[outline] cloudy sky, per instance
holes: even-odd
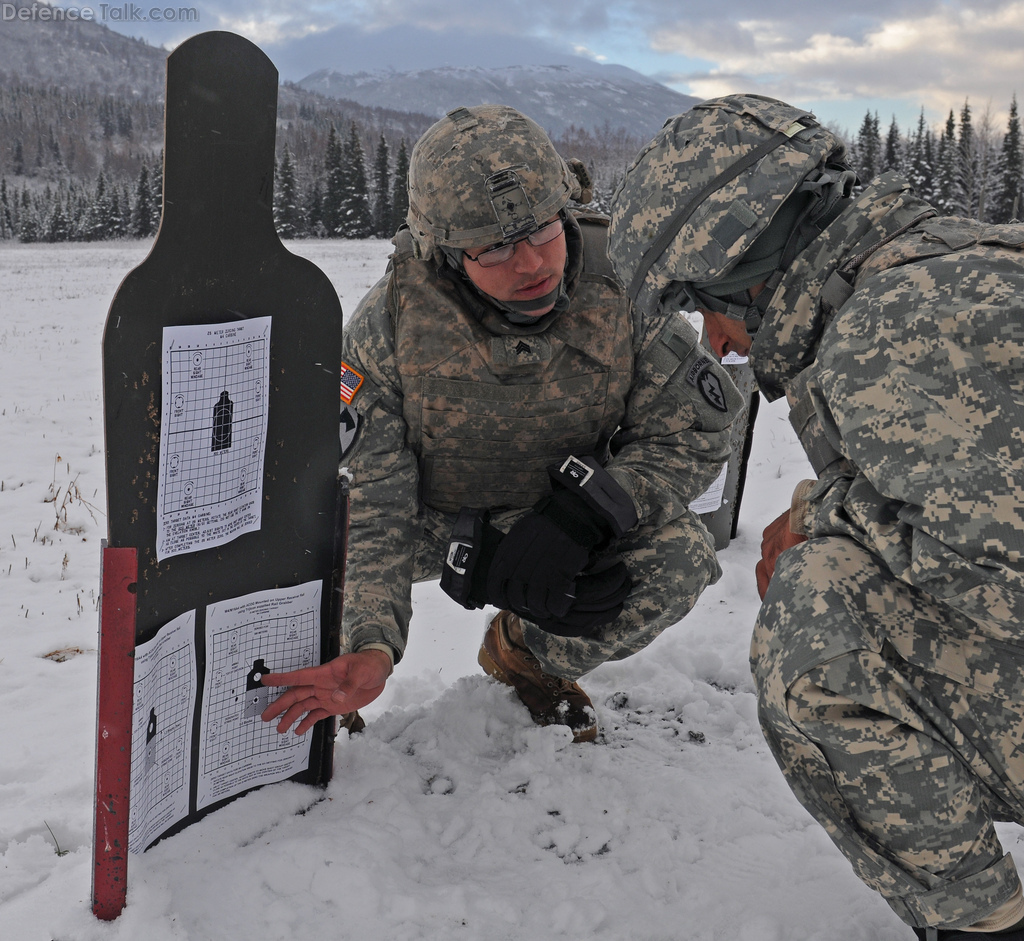
[[[1001,133],[1012,95],[1024,92],[1024,0],[854,0],[848,4],[816,0],[311,0],[196,0],[197,22],[144,22],[124,16],[124,10],[150,11],[147,0],[133,6],[91,4],[97,19],[114,29],[170,46],[197,31],[229,28],[262,45],[285,79],[297,80],[321,67],[353,72],[371,68],[411,69],[446,65],[548,64],[575,56],[628,66],[685,93],[704,98],[725,92],[752,91],[775,96],[814,110],[822,120],[856,130],[867,111],[877,112],[884,129],[895,115],[904,130],[914,125],[923,106],[928,124],[937,125],[968,101],[976,124],[987,108]]]

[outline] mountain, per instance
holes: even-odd
[[[572,128],[589,132],[608,131],[622,133],[635,140],[645,140],[654,135],[668,117],[691,107],[698,99],[678,93],[630,69],[574,57],[569,61],[548,65],[522,65],[497,67],[451,66],[403,71],[363,71],[354,73],[325,68],[283,86],[283,98],[301,98],[300,89],[370,108],[438,118],[452,107],[488,102],[507,103],[532,117],[556,138]],[[66,11],[37,0],[5,0],[0,27],[0,86],[27,85],[43,88],[64,88],[123,98],[127,96],[163,99],[167,50],[119,33],[94,20],[66,19]]]
[[[97,22],[83,19],[66,20],[66,11],[48,4],[26,0],[3,0],[3,16],[0,20],[0,85],[24,84],[42,87],[74,88],[78,90],[122,96],[127,94],[148,97],[162,97],[164,90],[166,50],[120,34]]]
[[[67,20],[65,9],[29,0],[4,0],[0,28],[0,238],[59,240],[116,237],[132,232],[144,234],[158,212],[167,50],[118,33],[94,20]],[[666,118],[690,107],[694,101],[623,67],[601,65],[588,60],[542,65],[506,66],[490,68],[461,66],[407,72],[313,73],[300,84],[281,83],[278,100],[277,158],[291,162],[280,186],[289,188],[288,204],[302,217],[294,230],[306,235],[321,232],[328,144],[333,135],[353,147],[351,162],[361,161],[375,201],[387,206],[399,171],[406,172],[408,152],[425,129],[453,106],[491,101],[510,104],[537,120],[551,135],[558,152],[586,163],[594,185],[593,207],[606,212],[611,193],[638,148],[655,134]],[[394,230],[390,209],[386,233]]]
[[[345,73],[329,69],[318,70],[297,83],[299,87],[334,98],[356,101],[363,105],[426,113],[437,118],[455,106],[494,103],[508,104],[533,118],[553,136],[560,136],[572,127],[589,130],[605,128],[645,140],[655,135],[667,118],[688,109],[699,100],[672,90],[622,66],[594,66],[587,68],[565,65],[536,66],[532,65],[497,68],[449,67],[402,72],[388,71]]]

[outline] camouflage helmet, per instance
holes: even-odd
[[[515,241],[526,237],[557,214],[572,199],[580,199],[582,187],[578,172],[562,159],[541,127],[528,117],[507,106],[489,104],[454,109],[429,128],[415,144],[410,159],[408,224],[424,255],[430,255],[436,247],[463,249]]]
[[[727,279],[753,244],[795,192],[812,188],[819,193],[831,190],[828,209],[833,212],[837,195],[847,195],[856,178],[845,162],[845,145],[810,113],[773,99],[755,95],[734,95],[706,101],[667,121],[660,132],[635,158],[613,196],[609,252],[613,264],[634,302],[649,310],[657,306],[671,289],[695,285],[707,286]],[[758,321],[748,320],[748,329],[754,330]]]

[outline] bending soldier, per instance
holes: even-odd
[[[715,352],[748,352],[761,389],[771,399],[787,395],[791,419],[818,477],[799,486],[790,509],[766,529],[757,576],[762,599],[750,653],[764,734],[789,784],[866,881],[922,939],[1024,938],[1024,901],[1016,868],[999,844],[993,821],[1024,821],[1024,370],[1024,225],[987,226],[967,219],[942,217],[894,173],[882,175],[856,196],[843,144],[808,113],[771,99],[740,95],[704,103],[671,120],[631,167],[614,199],[609,253],[634,302],[649,313],[681,306],[702,311]]]
[[[567,165],[535,122],[508,107],[488,105],[453,110],[423,134],[411,154],[408,225],[398,232],[387,273],[359,304],[344,332],[341,418],[348,434],[343,459],[353,477],[342,657],[312,671],[270,676],[266,682],[292,686],[264,715],[284,730],[302,716],[299,731],[329,714],[350,713],[377,697],[407,644],[413,581],[436,579],[462,606],[500,608],[486,630],[478,659],[486,672],[512,686],[538,723],[567,725],[577,741],[591,741],[598,731],[594,706],[576,681],[601,663],[634,654],[688,612],[703,589],[720,575],[710,536],[688,505],[713,482],[729,452],[729,426],[743,402],[725,373],[677,312],[642,315],[627,299],[606,258],[607,217],[568,208],[589,182],[581,164]]]

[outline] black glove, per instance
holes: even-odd
[[[571,494],[544,496],[529,513],[514,524],[495,551],[486,579],[487,600],[497,607],[509,609],[531,620],[559,618],[567,613],[575,597],[575,578],[589,564],[591,549],[604,539],[604,531],[584,513],[575,514]]]
[[[559,621],[567,616],[578,596],[577,578],[589,565],[593,550],[603,548],[637,523],[637,516],[630,497],[595,459],[569,457],[561,464],[549,468],[554,493],[541,499],[530,512],[513,526],[494,554],[486,584],[487,595],[492,604],[507,608],[537,623]],[[583,602],[592,607],[609,588],[606,577],[592,583],[591,596]],[[619,587],[626,576],[624,564],[622,574],[614,583]],[[584,608],[576,608],[577,615],[583,618]]]
[[[546,632],[562,636],[592,636],[595,628],[611,622],[620,614],[633,584],[625,564],[615,556],[601,561],[578,575],[575,581],[575,599],[566,613],[558,619],[535,619],[535,623]]]
[[[463,507],[460,511],[450,537],[448,549],[440,580],[441,589],[466,609],[483,608],[488,602],[486,587],[487,574],[496,549],[503,537],[502,532],[489,523],[490,511]]]
[[[631,499],[593,457],[570,458],[548,469],[555,491],[541,500],[503,536],[490,524],[488,512],[463,508],[455,524],[441,580],[442,589],[466,608],[482,607],[486,603],[511,610],[551,632],[574,637],[616,618],[632,585],[622,560],[608,560],[589,571],[593,550],[601,549],[635,525],[637,518]]]
[[[638,518],[632,500],[612,476],[593,456],[579,458],[570,456],[558,465],[552,465],[548,469],[555,495],[561,497],[572,496],[571,506],[574,517],[586,517],[590,524],[599,528],[606,539],[621,537],[638,523]]]
[[[499,545],[506,537],[489,523],[489,511],[463,508],[453,529],[441,576],[441,588],[466,609],[482,608],[489,603],[512,610],[537,624],[545,631],[562,636],[589,636],[593,629],[616,619],[632,586],[625,564],[617,557],[608,557],[581,571],[572,581],[573,596],[568,597],[568,609],[558,617],[539,615],[513,604],[510,599],[491,595],[487,588],[491,565]]]

